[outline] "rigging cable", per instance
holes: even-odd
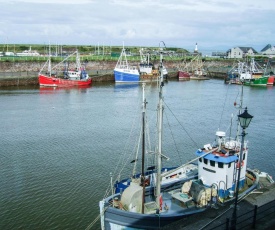
[[[168,105],[164,102],[164,103],[171,113],[175,118],[183,129],[194,144],[197,148],[199,148],[198,144],[194,141],[187,131],[180,122],[175,115],[171,110]]]
[[[176,151],[180,160],[180,164],[182,164],[182,160],[180,156],[180,155],[176,142],[172,131],[171,126],[168,119],[167,114],[166,112],[165,115],[165,116],[167,120],[171,135],[176,149]]]
[[[128,157],[126,157],[127,151],[127,147],[133,139],[130,137],[133,135],[133,131],[135,126],[138,122],[136,122],[137,117],[139,117],[139,115],[138,113],[134,113],[136,114],[135,118],[132,123],[130,134],[128,137],[128,139],[125,144],[124,149],[122,152],[122,154],[120,154],[118,162],[116,165],[115,169],[113,173],[113,175],[115,175],[117,174],[115,181],[118,180],[119,180],[120,175],[124,168],[127,163],[128,162],[131,155],[132,154],[128,154]],[[108,197],[107,196],[112,189],[109,184],[106,190],[104,197]],[[123,167],[119,167],[120,164]],[[124,161],[122,160],[127,159]],[[118,171],[119,169],[119,173]]]
[[[223,105],[223,107],[221,115],[219,124],[218,128],[220,128],[222,118],[225,106],[225,103],[227,98],[229,86],[229,85],[228,83],[227,87],[225,99]]]

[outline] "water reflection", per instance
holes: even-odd
[[[119,91],[124,90],[136,88],[141,84],[139,83],[115,83],[114,86],[115,91]]]
[[[80,86],[74,87],[76,86],[66,87],[46,87],[40,86],[39,89],[39,93],[42,94],[53,94],[57,92],[64,92],[68,93],[77,92],[86,93],[91,86]]]

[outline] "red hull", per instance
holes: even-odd
[[[268,79],[267,85],[274,85],[275,81],[274,77],[275,79],[275,76],[270,76]]]
[[[190,80],[190,74],[188,72],[182,71],[178,71],[178,76],[179,80]]]
[[[74,80],[64,79],[53,77],[51,77],[40,74],[38,77],[39,79],[39,85],[42,86],[57,87],[61,87],[78,86],[87,86],[91,84],[93,79],[89,78],[86,80]]]

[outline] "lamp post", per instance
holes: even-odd
[[[249,125],[253,117],[254,116],[250,115],[247,111],[247,108],[245,108],[245,111],[241,114],[238,115],[238,117],[239,123],[242,128],[242,131],[241,136],[242,136],[240,153],[239,160],[239,167],[237,180],[236,185],[236,191],[235,198],[234,209],[232,214],[231,225],[231,229],[234,230],[236,229],[237,215],[237,208],[238,198],[239,186],[241,170],[241,165],[243,158],[243,152],[244,140],[245,134],[246,136],[245,130]]]

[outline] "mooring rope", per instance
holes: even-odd
[[[93,226],[104,213],[108,207],[109,206],[105,207],[103,211],[94,219],[92,223],[89,224],[85,230],[90,230]]]

